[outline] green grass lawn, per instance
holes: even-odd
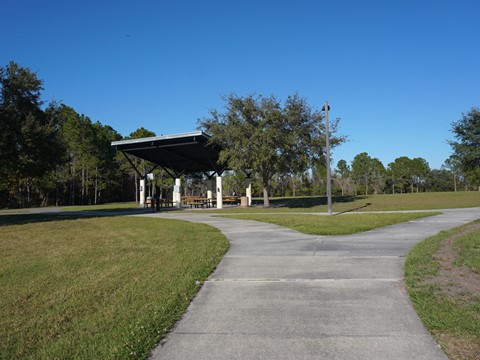
[[[406,260],[405,269],[405,282],[414,306],[425,325],[449,356],[453,359],[476,359],[480,353],[480,294],[478,290],[480,282],[480,221],[433,236],[416,245],[410,252]]]
[[[145,358],[151,349],[182,314],[200,285],[216,266],[228,247],[228,242],[218,230],[204,225],[170,220],[119,216],[92,217],[66,212],[60,215],[42,214],[17,214],[6,211],[0,215],[0,326],[0,358],[12,359],[91,358]],[[212,213],[274,223],[311,234],[336,235],[353,233],[433,215],[435,213],[351,214],[328,216],[301,214],[286,214],[285,212],[325,212],[325,197],[272,199],[273,208],[232,208]],[[335,212],[350,211],[431,209],[480,206],[479,192],[458,192],[335,198],[334,208]],[[458,256],[455,262],[479,271],[478,238],[468,238],[455,246]],[[85,207],[70,207],[61,209],[78,212],[95,210],[104,211],[106,216],[137,208],[135,202]],[[434,273],[436,266],[427,264],[420,273]],[[425,307],[429,307],[429,299],[416,301]],[[427,252],[433,250],[427,241]],[[412,298],[421,298],[414,294]]]
[[[216,266],[228,247],[227,239],[217,230],[205,225],[169,220],[131,217],[65,218],[29,215],[21,221],[21,216],[0,217],[0,307],[1,311],[0,330],[0,358],[5,359],[110,359],[145,358],[160,339],[184,311],[201,284]]]
[[[333,212],[347,212],[354,211],[358,212],[375,211],[427,210],[443,209],[450,208],[464,208],[480,206],[480,191],[460,192],[444,192],[393,194],[362,196],[355,196],[333,197]],[[253,200],[256,206],[246,208],[234,207],[221,210],[209,210],[215,212],[298,212],[327,212],[327,201],[325,196],[313,196],[311,197],[271,198],[271,208],[262,208],[263,200],[259,198]]]
[[[284,214],[280,213],[264,214],[225,214],[220,216],[225,217],[229,217],[246,220],[252,220],[274,224],[290,228],[307,234],[322,235],[344,235],[367,231],[377,228],[400,223],[428,216],[439,214],[434,212],[420,212],[416,213],[399,213],[377,214],[347,214],[331,216],[304,214]]]

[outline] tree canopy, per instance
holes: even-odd
[[[138,199],[138,179],[155,166],[139,159],[130,159],[140,172],[139,176],[124,156],[116,152],[110,142],[124,138],[112,127],[90,119],[67,105],[54,102],[46,103],[42,100],[43,82],[36,73],[12,61],[0,69],[0,208],[57,205],[91,204]],[[266,97],[253,95],[242,97],[231,95],[225,98],[225,110],[212,111],[208,117],[199,121],[200,128],[213,135],[211,141],[222,146],[221,159],[233,172],[224,172],[224,191],[228,194],[244,192],[246,175],[251,176],[254,196],[264,195],[266,206],[270,196],[290,196],[319,195],[325,193],[325,131],[322,114],[311,106],[300,95],[292,95],[282,102],[273,96]],[[480,110],[474,108],[451,126],[455,138],[450,143],[454,151],[441,170],[431,170],[425,159],[402,156],[390,163],[386,169],[380,161],[364,152],[357,155],[349,165],[344,159],[337,162],[337,168],[333,175],[333,193],[337,195],[408,192],[419,191],[444,191],[477,189],[480,183]],[[162,196],[168,197],[172,189],[173,181],[165,169],[153,169],[154,180],[147,183],[150,188],[156,187]],[[184,195],[206,193],[201,173],[183,180]],[[338,119],[331,122],[331,143],[333,147],[345,141],[345,137],[337,134]],[[125,138],[140,138],[154,136],[153,131],[140,127]]]
[[[27,68],[23,68],[11,61],[7,66],[0,68],[0,172],[2,188],[9,188],[24,189],[26,194],[26,201],[30,199],[31,190],[36,179],[43,176],[49,171],[53,170],[60,160],[57,155],[61,150],[62,145],[59,134],[61,123],[55,103],[50,103],[44,112],[41,107],[43,103],[41,99],[42,81],[38,79],[36,74]]]
[[[233,94],[224,98],[226,112],[211,111],[210,116],[199,121],[200,128],[212,135],[211,142],[220,145],[223,150],[219,153],[220,161],[225,162],[232,170],[253,171],[259,175],[263,189],[264,201],[264,206],[269,206],[269,193],[273,176],[277,174],[291,174],[303,172],[323,155],[325,140],[321,114],[310,106],[305,99],[297,95],[290,95],[283,103],[273,96],[266,97],[250,95],[243,98]],[[344,141],[344,137],[332,137],[331,143],[334,147]],[[336,132],[338,121],[333,121],[331,134]]]
[[[480,185],[480,108],[472,108],[467,114],[463,114],[461,119],[452,123],[452,131],[455,140],[449,142],[453,149],[454,155],[457,162],[454,166],[458,172],[459,167],[471,181],[477,185]]]

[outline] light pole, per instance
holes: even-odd
[[[325,130],[326,142],[326,163],[327,181],[326,188],[327,194],[328,214],[332,216],[332,205],[331,184],[331,180],[330,157],[330,149],[329,128],[329,124],[328,111],[331,109],[326,100],[322,110],[325,114],[326,126]]]

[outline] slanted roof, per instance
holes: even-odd
[[[225,170],[225,166],[218,164],[218,157],[220,148],[207,143],[211,136],[200,131],[192,132],[172,135],[160,136],[136,139],[117,141],[111,143],[116,149],[123,152],[149,161],[164,168],[170,169],[178,175],[199,172],[209,172],[213,171],[220,175]]]

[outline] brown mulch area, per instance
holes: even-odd
[[[448,296],[455,296],[465,294],[480,294],[480,274],[474,272],[470,269],[464,266],[457,266],[453,265],[456,258],[456,253],[452,246],[453,242],[458,238],[462,236],[476,231],[480,231],[480,223],[476,223],[468,226],[461,232],[444,240],[442,246],[435,256],[435,260],[439,262],[440,268],[436,276],[431,281],[435,283],[440,284]]]
[[[464,266],[455,266],[456,252],[452,245],[456,238],[476,231],[480,231],[480,223],[474,223],[467,227],[461,232],[444,240],[441,247],[434,257],[438,262],[440,267],[436,276],[428,280],[428,283],[434,283],[440,285],[445,296],[455,298],[460,298],[464,301],[478,301],[480,290],[480,274],[474,272],[470,269]],[[476,338],[462,337],[452,334],[437,332],[434,335],[438,343],[440,343],[450,359],[455,360],[465,359],[480,360],[480,344]]]

